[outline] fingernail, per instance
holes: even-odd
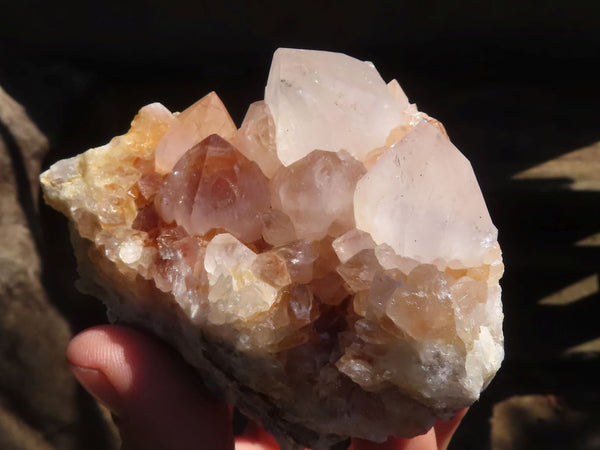
[[[119,415],[120,407],[120,398],[117,392],[104,373],[96,369],[86,368],[78,366],[70,365],[70,369],[81,385],[95,398],[109,409],[114,414]]]

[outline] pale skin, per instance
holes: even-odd
[[[82,332],[71,341],[67,350],[67,359],[74,374],[79,381],[93,396],[110,409],[121,434],[124,449],[168,450],[278,450],[276,440],[257,425],[252,424],[243,436],[234,438],[231,425],[231,408],[213,398],[206,390],[194,371],[171,349],[157,340],[139,331],[123,326],[106,325],[92,328]],[[451,438],[467,410],[458,411],[454,418],[446,422],[439,422],[425,434],[411,439],[392,439],[380,445],[354,438],[350,449],[357,450],[445,450]]]

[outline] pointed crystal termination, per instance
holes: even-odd
[[[414,130],[384,153],[366,175],[358,182],[354,197],[354,208],[357,228],[370,234],[377,244],[385,243],[391,246],[396,254],[411,258],[423,263],[432,263],[438,260],[453,261],[465,267],[476,267],[483,264],[485,256],[496,240],[497,231],[492,223],[476,179],[470,164],[435,124],[423,120]]]
[[[357,160],[363,161],[369,151],[384,146],[390,131],[408,122],[402,111],[405,106],[390,91],[372,63],[361,61],[343,54],[322,51],[279,49],[274,54],[264,99],[275,119],[277,154],[284,165],[289,165],[302,158],[315,149],[331,151],[346,150]]]
[[[221,324],[247,318],[261,312],[268,311],[275,301],[278,293],[277,289],[254,275],[252,267],[258,256],[253,251],[229,234],[220,234],[211,240],[206,249],[206,254],[204,263],[210,285],[208,299],[214,306],[210,311],[208,319],[215,324]]]
[[[217,134],[224,138],[230,138],[236,131],[236,127],[227,110],[215,92],[211,92],[178,115],[156,147],[156,154],[155,158],[156,172],[163,174],[170,172],[182,155],[188,150],[211,134]]]
[[[256,162],[267,177],[272,178],[281,166],[281,162],[278,158],[275,143],[275,130],[272,117],[264,101],[259,101],[250,105],[241,127],[231,140],[232,144],[249,159]]]
[[[262,228],[261,213],[269,209],[269,191],[266,177],[262,173],[256,163],[248,160],[229,143],[214,133],[185,153],[166,179],[155,199],[158,214],[168,223],[175,222],[180,225],[191,235],[204,235],[212,229],[224,229],[246,242],[252,242],[260,237]]]
[[[252,103],[238,131],[217,94],[211,93],[178,115],[155,103],[141,109],[127,134],[73,158],[57,163],[41,176],[47,201],[70,218],[77,232],[72,235],[86,286],[102,298],[115,318],[149,329],[170,343],[230,400],[276,435],[284,448],[323,450],[350,436],[382,442],[391,435],[409,437],[426,432],[433,423],[474,402],[498,370],[503,357],[501,288],[502,258],[494,228],[470,164],[451,143],[441,124],[415,108],[394,79],[386,85],[372,64],[331,52],[283,49],[276,51],[263,101]]]

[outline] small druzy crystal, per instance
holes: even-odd
[[[41,176],[46,200],[73,220],[76,252],[86,289],[103,299],[114,318],[144,327],[168,341],[216,387],[224,391],[228,399],[275,434],[285,448],[323,449],[350,436],[382,441],[391,435],[408,437],[423,433],[435,422],[474,402],[498,369],[503,358],[502,311],[499,280],[504,270],[497,236],[471,166],[451,142],[441,124],[411,105],[396,80],[385,83],[372,64],[332,52],[280,49],[275,53],[263,101],[252,103],[239,130],[216,94],[211,93],[178,115],[155,103],[141,109],[127,134],[105,145],[56,164]]]

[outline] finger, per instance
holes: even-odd
[[[272,450],[273,448],[260,443],[249,441],[243,438],[235,438],[235,450]],[[278,450],[279,447],[274,448]]]
[[[266,446],[267,448],[278,449],[279,445],[276,439],[269,433],[259,424],[255,420],[250,420],[241,438],[244,440],[252,442],[259,442]]]
[[[267,443],[252,440],[245,437],[236,437],[235,442],[235,450],[279,450],[279,446],[274,447]]]
[[[437,445],[438,450],[446,450],[456,430],[460,424],[463,418],[466,414],[468,412],[468,408],[465,408],[458,411],[453,418],[447,421],[441,422],[437,422],[434,426]]]
[[[238,450],[279,450],[279,445],[276,439],[261,426],[253,420],[250,420],[243,434],[235,439],[236,444],[235,449]]]
[[[101,402],[107,405],[116,417],[115,421],[120,430],[125,449],[168,449],[181,450],[207,448],[218,450],[232,450],[233,442],[229,413],[225,405],[214,400],[206,392],[193,370],[170,349],[159,341],[131,328],[116,326],[101,326],[84,331],[72,340],[67,350],[67,358],[74,374],[85,388]]]
[[[354,450],[436,450],[437,447],[435,433],[434,429],[432,428],[425,434],[408,439],[402,438],[390,438],[386,442],[379,444],[360,439],[353,439],[351,449]]]

